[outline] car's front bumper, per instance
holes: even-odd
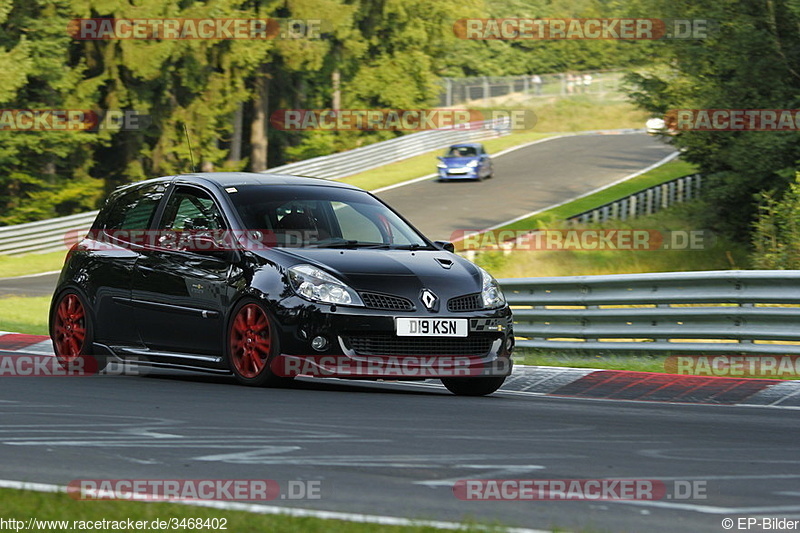
[[[508,307],[477,312],[455,313],[395,312],[362,308],[346,308],[305,302],[300,306],[292,308],[283,307],[278,326],[281,331],[281,354],[271,362],[272,371],[283,376],[309,375],[314,376],[371,379],[418,379],[454,377],[508,376],[512,369],[511,355],[514,345],[511,313]],[[395,318],[401,316],[423,318],[452,318],[467,319],[469,324],[467,337],[422,336],[418,337],[397,336],[395,329]],[[325,349],[313,349],[312,340],[317,337],[323,337],[327,342]]]
[[[456,169],[457,168],[438,169],[438,177],[442,180],[450,180],[465,179],[473,180],[478,178],[479,176],[477,167],[470,167],[465,169],[460,168]]]

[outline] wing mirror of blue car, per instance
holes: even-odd
[[[444,241],[434,241],[433,243],[436,248],[442,250],[447,251],[453,253],[455,252],[455,247],[452,242]]]

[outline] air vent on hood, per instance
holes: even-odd
[[[445,269],[449,269],[453,266],[453,261],[449,259],[445,258],[438,258],[438,257],[434,259]]]

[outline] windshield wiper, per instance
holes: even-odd
[[[423,248],[423,247],[428,248],[428,246],[427,245],[423,245],[416,243],[411,243],[413,244],[399,245],[391,245],[391,249],[402,250],[410,250],[412,251],[417,250]]]
[[[341,240],[328,243],[322,243],[310,246],[308,247],[323,248],[383,248],[387,248],[391,245],[376,243],[370,243],[360,242],[356,240]]]

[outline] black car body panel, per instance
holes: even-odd
[[[247,201],[267,191],[265,198],[286,198],[282,222],[301,214],[310,216],[310,208],[292,204],[295,200],[334,197],[364,199],[364,211],[388,209],[379,199],[355,187],[318,179],[266,174],[216,173],[165,177],[129,185],[111,194],[88,235],[69,251],[53,300],[52,318],[60,294],[75,292],[85,299],[93,329],[94,352],[166,366],[227,372],[226,341],[234,307],[245,300],[259,302],[272,318],[279,358],[325,356],[350,361],[371,361],[370,375],[331,372],[342,377],[399,378],[396,373],[381,375],[380,360],[387,357],[468,358],[472,376],[507,376],[511,371],[512,330],[511,311],[505,304],[493,309],[484,308],[481,294],[484,275],[474,264],[429,242],[395,212],[381,211],[378,227],[398,243],[410,238],[411,244],[357,247],[346,242],[325,246],[239,246],[224,250],[202,251],[174,248],[160,240],[133,238],[137,231],[148,235],[165,230],[187,231],[202,223],[220,226],[202,229],[243,233],[275,224],[275,220],[259,220],[260,228],[242,219],[248,217]],[[360,295],[364,306],[325,303],[300,296],[290,280],[289,268],[307,264],[335,277]],[[462,319],[469,321],[467,337],[396,336],[398,317]],[[341,224],[358,225],[360,213],[346,213],[349,204],[344,203],[325,213],[314,211],[317,220],[324,216],[339,217]],[[311,341],[320,336],[327,341],[324,347],[312,347]],[[180,213],[203,213],[194,218]],[[435,369],[423,377],[437,377]],[[231,197],[249,191],[249,196]]]

